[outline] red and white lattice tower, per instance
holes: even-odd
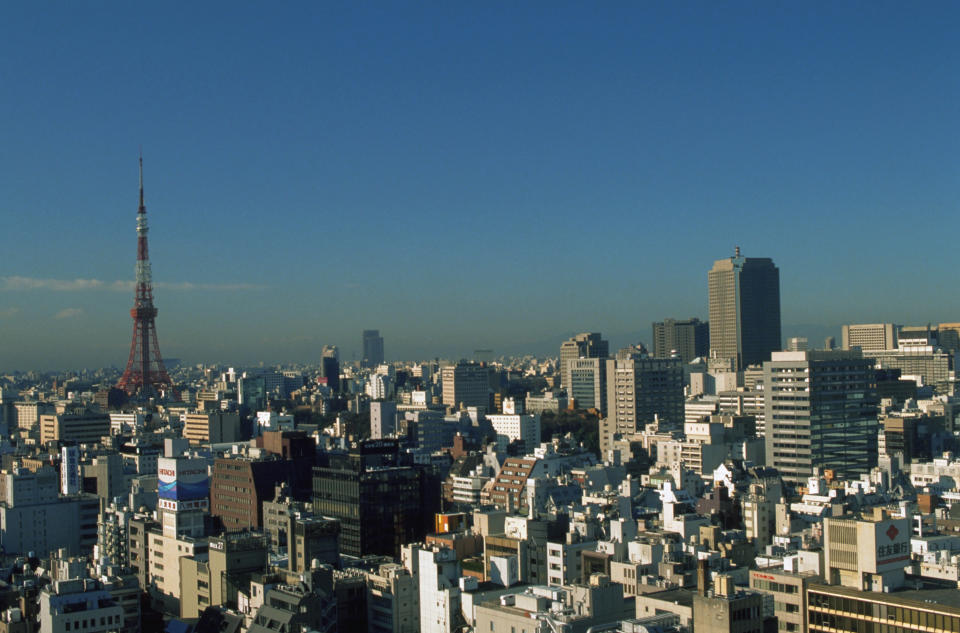
[[[139,160],[139,205],[137,217],[137,256],[134,306],[130,312],[134,322],[132,339],[129,358],[125,371],[116,386],[131,395],[138,394],[145,397],[158,395],[163,391],[173,396],[173,386],[160,355],[155,326],[155,319],[158,311],[153,304],[151,269],[149,260],[147,236],[148,230],[143,188],[142,154]]]

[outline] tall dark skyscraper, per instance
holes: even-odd
[[[770,258],[744,258],[737,246],[734,257],[717,260],[708,274],[709,298],[709,335],[711,356],[733,359],[738,370],[769,360],[772,352],[780,350],[782,345],[781,336],[779,271]]]
[[[362,367],[376,367],[384,362],[384,341],[378,330],[363,330],[363,350]]]
[[[324,346],[322,353],[321,364],[321,376],[327,379],[327,385],[335,392],[339,392],[340,386],[340,377],[339,354],[338,350],[336,346]]]

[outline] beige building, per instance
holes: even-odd
[[[180,617],[187,619],[197,618],[203,610],[210,606],[230,605],[236,607],[238,590],[247,591],[247,587],[240,586],[239,580],[245,576],[264,572],[267,562],[266,538],[260,533],[240,532],[227,534],[209,540],[208,551],[182,559],[180,564],[181,586]]]
[[[682,364],[679,358],[657,359],[642,356],[628,348],[618,352],[617,358],[606,360],[607,416],[601,423],[605,428],[600,431],[610,438],[615,434],[628,435],[642,431],[646,425],[658,418],[662,429],[681,428],[685,420]]]
[[[609,356],[609,342],[602,339],[601,333],[585,333],[575,335],[561,344],[559,361],[560,361],[561,382],[562,386],[569,394],[571,385],[570,362],[579,359],[595,358],[604,359]]]
[[[863,591],[886,592],[900,587],[904,584],[905,571],[911,560],[910,547],[911,525],[909,519],[889,518],[886,513],[878,508],[873,517],[859,519],[851,517],[837,518],[825,518],[824,523],[824,564],[826,581],[832,585],[839,585]]]
[[[40,416],[40,441],[42,445],[52,441],[71,441],[79,443],[98,443],[102,437],[109,436],[111,428],[109,415],[102,413],[65,413],[61,414]]]
[[[798,573],[777,568],[750,570],[749,588],[773,596],[774,606],[774,615],[778,618],[778,630],[790,633],[805,633],[807,629],[806,589],[811,582],[822,582],[822,578],[813,572]]]
[[[479,632],[496,631],[509,631],[513,633],[538,633],[543,630],[564,631],[571,633],[584,633],[594,626],[631,618],[635,612],[634,599],[624,599],[622,586],[612,582],[606,575],[596,574],[591,577],[589,584],[578,584],[562,587],[533,586],[517,592],[501,595],[498,602],[486,602],[475,605],[474,614],[476,622],[474,630]]]
[[[38,402],[14,402],[13,405],[15,409],[17,426],[20,429],[28,431],[35,428],[39,425],[40,415],[53,414],[56,408],[50,403]]]
[[[457,408],[464,407],[476,407],[488,410],[490,406],[490,371],[487,366],[469,362],[460,362],[455,365],[444,366],[441,370],[442,390],[442,402],[445,406]]]
[[[401,565],[392,563],[380,565],[376,572],[366,573],[367,591],[367,620],[368,630],[372,633],[418,633],[420,629],[420,620],[417,578]]]
[[[859,324],[843,325],[841,341],[843,350],[848,350],[858,346],[863,351],[886,350],[897,349],[897,335],[898,327],[891,323],[881,323],[879,324]]]
[[[147,559],[147,589],[156,607],[168,614],[180,615],[181,585],[181,566],[186,557],[192,557],[207,552],[207,541],[189,536],[167,535],[157,529],[146,534],[149,551]]]
[[[216,411],[203,413],[188,413],[184,415],[184,422],[183,437],[189,440],[190,444],[206,444],[242,441],[239,413]]]

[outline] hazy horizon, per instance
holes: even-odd
[[[363,328],[381,329],[388,359],[470,355],[475,348],[493,348],[496,354],[545,353],[573,331],[601,331],[615,348],[639,340],[649,344],[652,320],[707,316],[707,269],[739,245],[747,257],[771,257],[780,269],[783,336],[807,335],[814,347],[844,322],[960,322],[960,298],[950,288],[956,227],[960,47],[955,46],[956,4],[740,5],[726,8],[709,3],[585,6],[581,4],[449,6],[338,3],[240,6],[205,2],[184,15],[168,6],[64,4],[5,6],[0,24],[0,73],[11,97],[0,102],[6,126],[0,162],[0,370],[124,366],[131,343],[138,147],[142,145],[159,343],[163,356],[193,361],[249,363],[318,359],[321,345],[337,344],[348,359],[357,355]]]

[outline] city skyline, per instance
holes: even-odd
[[[380,327],[391,359],[468,355],[478,347],[498,353],[547,353],[576,331],[602,331],[613,349],[637,340],[652,345],[648,324],[667,318],[707,318],[706,269],[739,245],[747,257],[771,257],[781,270],[783,337],[808,335],[813,345],[848,322],[955,322],[960,304],[946,289],[954,200],[955,119],[948,110],[960,92],[950,70],[958,59],[944,14],[958,11],[944,3],[940,12],[893,6],[776,8],[722,12],[706,5],[611,10],[559,7],[549,15],[530,6],[510,13],[494,8],[405,11],[383,7],[294,7],[281,12],[241,8],[228,16],[208,5],[188,24],[152,9],[69,7],[48,16],[31,7],[9,7],[0,29],[6,82],[20,91],[0,109],[11,125],[0,166],[3,266],[0,270],[0,343],[4,370],[124,364],[128,347],[138,144],[145,146],[159,344],[167,357],[240,363],[319,360],[323,344],[339,344],[346,360],[359,360],[358,339],[363,327]],[[923,261],[884,266],[878,259],[905,247],[901,225],[927,226]],[[563,266],[571,255],[583,266]]]

